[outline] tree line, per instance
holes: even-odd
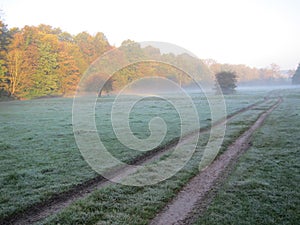
[[[43,96],[62,96],[73,95],[83,74],[96,59],[104,53],[108,51],[116,48],[110,44],[104,34],[100,32],[93,35],[86,32],[82,32],[76,35],[72,35],[57,28],[42,24],[38,26],[26,26],[21,29],[17,28],[8,29],[6,24],[0,19],[0,96],[12,96],[16,98],[31,98]],[[197,79],[204,81],[211,81],[215,74],[222,71],[234,71],[237,75],[239,82],[245,82],[279,77],[279,67],[274,64],[270,69],[259,69],[253,68],[243,65],[236,65],[220,64],[212,60],[200,60],[187,54],[175,55],[171,53],[163,54],[156,48],[150,46],[142,48],[139,44],[129,40],[125,40],[120,47],[121,51],[116,51],[120,60],[129,61],[133,58],[137,59],[141,59],[149,57],[164,61],[175,62],[184,65],[191,73],[200,75]],[[117,90],[121,88],[130,81],[145,76],[163,76],[173,80],[184,86],[191,85],[192,81],[181,71],[168,65],[155,62],[144,63],[134,64],[120,70],[109,80],[102,91],[108,92]],[[103,78],[103,74],[95,74],[87,79],[87,91],[97,85]],[[130,44],[130,49],[126,50],[126,47]]]
[[[93,36],[85,32],[80,33],[75,36],[70,35],[69,33],[63,32],[58,28],[53,28],[47,25],[31,26],[26,26],[21,29],[15,29],[8,30],[5,24],[1,23],[1,29],[0,76],[0,88],[4,94],[27,98],[52,95],[64,95],[73,94],[81,75],[87,68],[99,55],[112,48],[106,39],[103,33],[98,33]]]
[[[202,61],[204,61],[214,75],[215,74],[225,71],[228,72],[234,72],[237,76],[237,80],[240,85],[272,85],[284,82],[287,82],[285,78],[292,78],[295,71],[291,69],[287,71],[286,77],[283,77],[279,65],[273,63],[268,66],[270,67],[262,68],[256,68],[241,64],[223,64],[219,63],[212,59],[206,59]]]

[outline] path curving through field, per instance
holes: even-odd
[[[223,154],[218,157],[207,167],[197,175],[191,179],[188,183],[168,205],[151,221],[150,225],[192,224],[194,220],[195,211],[197,211],[197,216],[205,210],[213,196],[213,192],[227,176],[230,170],[234,165],[238,159],[250,146],[250,140],[252,135],[263,123],[269,114],[283,101],[282,98],[279,98],[272,106],[259,116],[255,123],[231,144]]]
[[[98,176],[94,178],[76,186],[68,191],[63,193],[58,194],[52,197],[47,201],[42,202],[34,205],[26,209],[24,212],[15,214],[6,218],[0,219],[0,224],[23,224],[21,225],[32,224],[38,222],[49,216],[59,212],[66,207],[78,200],[88,196],[90,193],[111,183],[111,182],[101,176]],[[143,155],[133,159],[131,164],[136,165],[143,165],[157,159],[174,148],[178,143],[178,139],[173,139],[175,140],[170,141],[168,145],[161,147],[155,149],[147,152]],[[267,102],[271,99],[265,97],[265,100],[250,105],[237,111],[218,121],[211,126],[214,127],[224,123],[240,114],[252,109],[259,105]],[[125,167],[121,167],[111,173],[115,176],[121,178],[127,174],[135,171],[127,171],[131,169]],[[206,127],[192,132],[183,137],[183,141],[187,139],[191,136],[199,132],[201,134],[210,131],[211,127]],[[171,223],[162,223],[165,224],[173,224]]]

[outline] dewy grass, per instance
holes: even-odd
[[[58,192],[64,191],[68,189],[72,186],[96,175],[86,164],[82,159],[80,154],[77,149],[72,131],[71,112],[72,99],[52,99],[50,100],[18,101],[0,103],[0,121],[1,121],[0,134],[0,218],[23,209],[32,204],[46,199]]]
[[[1,102],[0,105],[0,184],[0,219],[22,210],[33,204],[44,201],[54,195],[67,190],[74,186],[92,178],[98,175],[87,165],[83,159],[76,145],[72,128],[72,99],[64,98],[53,98],[49,99],[44,99],[24,101]],[[117,141],[111,133],[109,120],[103,120],[102,115],[98,113],[110,108],[96,108],[96,118],[102,138],[113,154],[121,160],[128,161],[142,152],[130,151],[119,143]],[[264,97],[266,93],[239,93],[238,95],[226,96],[227,112],[230,113],[255,102]],[[170,110],[170,106],[166,104],[164,110],[159,111],[170,125],[167,136],[162,145],[178,135],[178,127],[172,121],[178,119],[178,115]],[[138,136],[142,137],[146,136],[148,131],[145,127],[144,116],[145,111],[139,111],[138,106],[132,113],[132,129]],[[210,124],[210,115],[205,98],[201,95],[194,94],[193,97],[198,107],[197,109],[200,116],[200,123],[202,127]],[[154,107],[158,106],[152,100],[152,110],[149,115],[153,115]],[[107,98],[102,101],[107,101],[109,106],[113,99]]]
[[[24,101],[1,102],[0,105],[0,182],[0,218],[3,218],[14,213],[21,211],[29,206],[39,202],[44,201],[56,194],[68,190],[72,187],[98,175],[93,171],[90,168],[83,159],[76,145],[72,128],[72,99],[56,98],[52,99],[44,99]],[[107,118],[100,128],[98,132],[105,131],[101,137],[115,156],[124,161],[128,161],[141,153],[136,151],[130,151],[122,146],[114,139],[110,139],[110,129],[103,129],[110,126]],[[252,103],[263,97],[262,95],[253,98],[254,95],[245,94],[233,96],[227,105],[229,109],[229,113]],[[144,121],[146,110],[140,111],[137,108],[132,114],[132,129],[138,135],[147,135],[148,130],[141,126],[148,123]],[[196,94],[193,97],[196,103],[200,117],[202,127],[210,123],[210,114],[207,108],[207,104],[204,97]],[[178,135],[178,128],[172,121],[176,120],[176,113],[168,114],[170,111],[166,104],[166,109],[160,111],[170,123],[169,132],[164,143]],[[96,120],[103,119],[103,113],[100,112],[106,108],[96,108],[97,112],[96,116]],[[113,99],[104,99],[110,104]],[[158,106],[152,101],[152,108]],[[243,103],[239,103],[241,98],[245,99]]]
[[[60,213],[50,217],[43,222],[43,224],[102,224],[147,224],[165,205],[170,199],[174,197],[179,190],[186,184],[189,179],[198,173],[198,168],[204,148],[206,144],[208,133],[202,136],[195,153],[187,165],[179,172],[171,178],[155,185],[140,187],[133,187],[116,184],[110,185],[94,192],[90,196],[75,203],[65,209]],[[229,128],[225,137],[225,143],[229,144],[234,141],[239,134],[253,123],[262,111],[256,110],[251,110],[231,120],[228,124]]]
[[[300,140],[298,136],[300,133],[300,90],[290,90],[281,93],[284,95],[284,101],[267,119],[265,123],[255,134],[253,140],[253,145],[241,158],[235,169],[217,195],[215,199],[208,208],[207,212],[201,217],[198,220],[195,224],[280,224],[299,224],[300,218],[300,196],[299,192],[300,176],[299,170],[300,160],[299,150]]]

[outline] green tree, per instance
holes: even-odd
[[[40,36],[38,48],[39,56],[37,69],[34,75],[34,95],[42,96],[53,95],[57,95],[60,88],[59,85],[58,70],[57,72],[58,67],[58,63],[57,59],[58,55],[58,41],[56,36],[51,34],[46,34],[41,37]]]
[[[222,71],[215,75],[216,79],[216,86],[219,86],[222,93],[223,94],[231,94],[235,92],[236,85],[237,81],[237,75],[234,73],[236,72]],[[216,89],[219,90],[218,88]],[[216,91],[218,92],[220,91]]]
[[[299,63],[296,71],[295,72],[295,73],[292,78],[292,83],[295,84],[300,84],[300,63]]]
[[[131,40],[126,40],[124,41],[123,41],[119,49],[123,52],[127,60],[131,63],[139,61],[145,59],[145,55],[142,48],[141,48],[140,44]]]
[[[9,30],[7,29],[7,25],[2,22],[1,17],[0,20],[0,95],[4,93],[6,93],[6,95],[9,91],[9,81],[7,78],[7,73],[8,71],[6,57],[9,43],[10,43],[11,38]]]

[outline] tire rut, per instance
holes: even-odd
[[[49,199],[45,201],[37,203],[25,209],[24,211],[13,214],[7,217],[0,220],[0,224],[6,225],[7,224],[23,225],[32,224],[42,220],[49,216],[57,213],[77,200],[78,200],[87,196],[94,191],[107,185],[112,183],[104,177],[100,175],[92,179],[86,181],[80,184],[76,185],[68,191],[60,193],[54,195]],[[164,146],[157,147],[151,151],[146,152],[146,153],[135,158],[129,163],[132,165],[142,165],[160,157],[162,155],[169,151],[178,144],[179,138],[173,138],[169,143]],[[234,112],[229,115],[225,118],[219,120],[210,126],[209,126],[195,130],[185,135],[182,139],[185,139],[194,134],[198,132],[201,134],[207,132],[209,132],[211,128],[219,125],[224,123],[240,114],[252,109],[257,106],[265,103],[271,100],[269,97],[265,97],[265,99],[257,102]],[[119,168],[112,172],[115,176],[120,176],[127,169],[123,167]]]
[[[263,123],[269,114],[283,101],[281,97],[273,105],[263,112],[255,122],[240,136],[230,145],[224,153],[219,156],[206,168],[188,182],[178,194],[150,223],[150,225],[191,224],[195,221],[195,216],[199,216],[207,207],[213,198],[218,188],[226,178],[241,155],[251,146],[250,142],[252,135]]]

